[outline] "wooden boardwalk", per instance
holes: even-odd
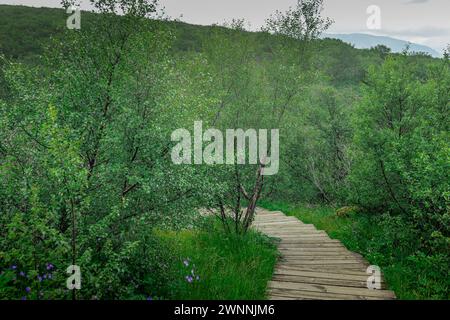
[[[271,300],[351,300],[362,299],[366,300],[395,299],[394,292],[385,289],[382,279],[382,290],[368,290],[367,285],[367,280],[369,276],[366,272],[369,265],[362,256],[346,249],[340,241],[331,239],[324,231],[320,231],[310,224],[305,224],[296,218],[287,216],[281,212],[274,212],[258,209],[253,226],[257,229],[271,237],[280,239],[278,247],[281,256],[276,266],[273,278],[268,285],[268,295]]]

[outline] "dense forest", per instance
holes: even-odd
[[[249,229],[257,206],[316,212],[315,220],[327,211],[326,218],[341,227],[335,235],[383,269],[388,283],[400,299],[448,299],[450,290],[449,138],[450,64],[448,52],[441,60],[417,53],[393,54],[384,46],[362,51],[338,40],[318,38],[333,22],[321,14],[322,0],[301,1],[287,12],[274,13],[260,32],[245,31],[245,21],[237,19],[221,26],[194,26],[167,18],[155,1],[95,1],[97,13],[82,12],[81,30],[67,30],[65,10],[0,5],[0,299],[208,299],[261,299],[277,255],[272,241]],[[205,128],[279,129],[279,173],[270,177],[261,174],[265,164],[176,165],[171,161],[172,133],[181,127],[193,131],[194,121],[202,121]],[[81,265],[83,290],[69,292],[65,287],[68,265]]]

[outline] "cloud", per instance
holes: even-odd
[[[411,4],[417,4],[426,3],[430,1],[431,0],[404,0],[404,2],[403,0],[404,4],[408,5]]]

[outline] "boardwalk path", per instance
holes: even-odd
[[[331,239],[324,231],[320,231],[310,224],[305,224],[296,218],[287,216],[280,212],[270,212],[259,208],[254,222],[253,227],[270,236],[281,240],[278,246],[281,256],[276,267],[273,278],[268,285],[268,294],[270,299],[277,300],[318,299],[332,300],[355,299],[395,299],[394,293],[384,289],[384,283],[382,283],[382,290],[368,290],[367,285],[367,280],[369,276],[366,272],[368,264],[363,257],[345,248],[340,241]]]

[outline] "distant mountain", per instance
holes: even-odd
[[[408,41],[401,40],[385,36],[376,36],[367,34],[357,33],[353,33],[349,34],[323,34],[322,37],[325,38],[330,38],[339,39],[345,42],[353,45],[359,49],[368,49],[374,47],[378,45],[384,45],[390,48],[394,53],[398,53],[403,51],[408,44],[410,45],[410,51],[415,52],[421,52],[429,54],[434,57],[438,57],[442,56],[438,52],[431,48],[426,46],[408,42]]]

